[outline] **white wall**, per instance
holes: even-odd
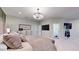
[[[49,19],[41,21],[40,26],[42,25],[49,24],[50,26],[50,30],[48,31],[41,31],[41,34],[39,35],[45,36],[49,36],[53,37],[53,24],[57,23],[58,24],[60,25],[60,31],[58,32],[60,32],[59,36],[63,37],[63,29],[64,27],[63,26],[64,20],[58,19]],[[41,27],[40,28],[41,30]]]
[[[64,38],[64,23],[68,22],[71,23],[72,23],[72,29],[70,31],[71,35],[71,39],[72,37],[74,39],[79,38],[79,20],[71,20],[57,19],[51,19],[43,20],[40,22],[35,22],[31,20],[26,19],[22,19],[10,16],[7,16],[6,19],[6,27],[11,27],[11,31],[17,31],[18,29],[19,24],[30,24],[31,26],[32,35],[36,35],[34,36],[38,35],[43,36],[48,36],[53,37],[53,24],[56,23],[60,25],[60,29],[59,34],[60,32],[59,37]],[[41,25],[46,25],[44,24],[49,24],[50,26],[50,30],[48,31],[41,31]]]
[[[17,32],[19,27],[19,24],[27,24],[31,25],[31,34],[33,35],[37,35],[38,31],[37,33],[37,29],[38,25],[37,22],[35,22],[31,20],[18,18],[11,16],[7,16],[6,19],[6,27],[12,28],[11,29],[12,32]]]
[[[39,28],[41,32],[40,33],[39,31],[40,35],[44,36],[48,36],[53,37],[53,24],[55,23],[60,24],[60,29],[59,34],[60,32],[59,37],[64,38],[64,23],[69,23],[67,22],[72,23],[72,29],[70,29],[71,37],[71,38],[76,39],[74,38],[79,38],[79,20],[70,20],[58,19],[47,19],[49,20],[45,20],[41,21]],[[50,30],[48,31],[41,31],[41,25],[46,25],[44,24],[49,24],[50,26]]]

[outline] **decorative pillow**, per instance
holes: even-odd
[[[14,48],[14,49],[18,48],[22,48],[21,40],[19,36],[15,35],[4,35],[3,38],[3,42],[10,48]]]
[[[25,36],[20,34],[20,37],[22,42],[26,42],[27,41]]]
[[[19,35],[19,33],[15,32],[11,32],[10,35]]]
[[[22,42],[26,42],[27,41],[25,36],[16,32],[13,32],[9,34],[11,35],[15,35],[19,36]]]

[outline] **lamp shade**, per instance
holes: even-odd
[[[10,28],[8,28],[6,29],[7,33],[10,33]]]

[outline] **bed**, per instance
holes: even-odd
[[[26,38],[27,42],[22,42],[22,48],[18,49],[7,49],[7,51],[57,51],[55,44],[55,41],[45,37],[41,37],[37,36],[38,37],[30,36],[26,36]]]

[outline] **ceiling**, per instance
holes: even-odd
[[[44,16],[43,20],[44,19],[47,19],[51,18],[54,19],[52,18],[59,19],[79,19],[79,7],[46,7],[42,8],[44,7],[39,7],[40,11]],[[36,12],[38,7],[33,7],[35,8],[31,7],[2,7],[3,10],[6,14],[7,15],[13,16],[21,18],[25,18],[34,19],[33,16],[34,13]]]

